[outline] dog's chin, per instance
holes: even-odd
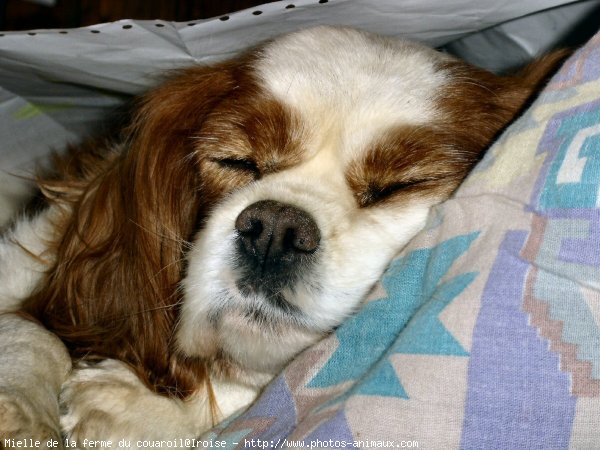
[[[254,283],[248,283],[247,280],[239,280],[236,284],[237,291],[237,295],[245,300],[241,302],[248,304],[245,308],[248,320],[259,324],[268,329],[279,324],[287,324],[303,326],[309,329],[309,325],[306,315],[296,306],[291,298],[289,290],[283,287],[263,289],[259,287]]]
[[[325,332],[315,327],[308,317],[293,301],[289,292],[266,293],[233,281],[228,287],[210,295],[210,307],[206,309],[205,314],[197,314],[194,321],[185,320],[180,323],[177,339],[180,350],[189,355],[198,356],[211,360],[223,360],[229,365],[234,365],[244,373],[275,375],[299,352],[324,336]]]
[[[285,299],[273,300],[259,294],[248,298],[248,305],[238,308],[232,308],[225,312],[219,322],[220,338],[220,350],[226,355],[242,367],[256,372],[273,374],[279,371],[298,353],[324,336],[324,332],[314,329],[303,313]]]

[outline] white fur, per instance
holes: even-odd
[[[0,437],[19,439],[32,438],[45,443],[51,438],[60,440],[58,417],[57,393],[62,383],[66,380],[71,364],[67,350],[57,337],[40,327],[11,313],[17,310],[23,300],[33,291],[43,275],[46,266],[43,261],[52,262],[53,255],[49,254],[47,244],[56,231],[55,220],[66,211],[52,207],[33,218],[24,218],[18,221],[0,239]]]
[[[24,439],[29,438],[45,443],[51,438],[60,442],[57,395],[61,385],[67,378],[71,365],[70,357],[64,346],[57,337],[35,324],[12,314],[0,314],[0,438]]]
[[[443,72],[435,68],[435,63],[444,58],[442,54],[420,44],[371,34],[347,28],[317,27],[282,37],[264,49],[257,71],[267,90],[301,116],[305,129],[312,133],[313,141],[307,150],[316,154],[330,148],[344,165],[360,155],[375,137],[388,130],[391,126],[429,123],[439,117],[434,98],[446,80]]]
[[[25,218],[16,221],[12,228],[0,237],[0,313],[18,310],[23,299],[30,295],[39,282],[48,264],[52,262],[54,257],[48,250],[48,244],[53,238],[56,231],[55,222],[65,211],[54,206],[31,218]]]
[[[64,412],[61,418],[61,424],[70,441],[82,443],[84,439],[117,442],[122,439],[130,440],[132,449],[148,447],[144,442],[164,440],[192,439],[197,437],[212,425],[206,394],[204,390],[200,390],[196,395],[183,401],[157,395],[149,390],[123,363],[113,360],[107,360],[95,365],[78,365],[64,386],[61,395],[61,402]],[[218,403],[222,417],[227,417],[253,400],[257,394],[257,389],[223,381],[216,381],[213,385],[214,393],[223,400]],[[163,448],[174,448],[165,444]]]

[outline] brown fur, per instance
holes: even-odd
[[[569,51],[557,51],[534,62],[518,74],[511,76],[499,76],[457,60],[448,61],[440,65],[440,69],[448,72],[450,81],[437,100],[440,108],[440,118],[437,122],[421,126],[404,126],[389,132],[359,161],[353,164],[347,172],[348,182],[353,189],[360,205],[365,207],[393,198],[398,201],[396,194],[401,193],[407,202],[415,196],[431,195],[436,198],[445,198],[454,191],[496,136],[519,114],[556,68],[568,55]]]
[[[199,130],[207,113],[235,84],[233,77],[234,67],[223,65],[211,69],[193,68],[176,77],[143,99],[122,147],[106,152],[106,145],[87,145],[56,161],[57,176],[40,182],[41,189],[55,202],[68,205],[71,211],[58,226],[64,229],[61,239],[54,243],[57,262],[48,272],[44,283],[26,303],[25,309],[65,341],[75,357],[110,357],[125,361],[135,369],[142,379],[157,390],[184,397],[205,382],[206,370],[202,362],[182,358],[172,350],[170,341],[175,324],[180,296],[178,284],[185,269],[182,254],[196,227],[200,205],[213,204],[215,192],[201,192],[191,135]]]
[[[203,179],[203,188],[215,192],[227,191],[268,174],[283,170],[301,161],[303,149],[301,145],[302,137],[292,113],[277,101],[259,92],[252,79],[246,78],[243,84],[244,88],[235,90],[215,108],[207,118],[206,122],[195,139],[199,153],[202,172],[221,175]]]

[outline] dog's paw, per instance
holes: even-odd
[[[4,392],[0,391],[0,449],[5,440],[13,440],[14,446],[25,447],[32,445],[38,446],[42,449],[48,448],[63,449],[61,435],[57,424],[53,423],[31,404],[26,397],[14,392]]]
[[[74,444],[81,448],[91,447],[99,441],[111,441],[114,448],[121,440],[125,440],[128,448],[147,448],[151,443],[156,449],[156,442],[162,440],[165,448],[178,448],[179,439],[194,438],[206,428],[206,422],[202,418],[202,408],[198,408],[198,402],[186,402],[157,395],[146,387],[133,372],[120,362],[113,360],[106,360],[94,365],[81,365],[74,370],[71,376],[63,386],[60,400],[61,406],[61,424],[70,446]],[[91,441],[97,441],[91,445],[87,443]]]

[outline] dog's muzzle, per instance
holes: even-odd
[[[313,218],[306,212],[293,206],[272,200],[263,200],[252,204],[245,208],[236,219],[235,226],[237,233],[238,265],[243,274],[237,285],[243,293],[258,292],[271,296],[280,293],[282,289],[291,286],[305,270],[311,266],[321,238],[319,229]]]

